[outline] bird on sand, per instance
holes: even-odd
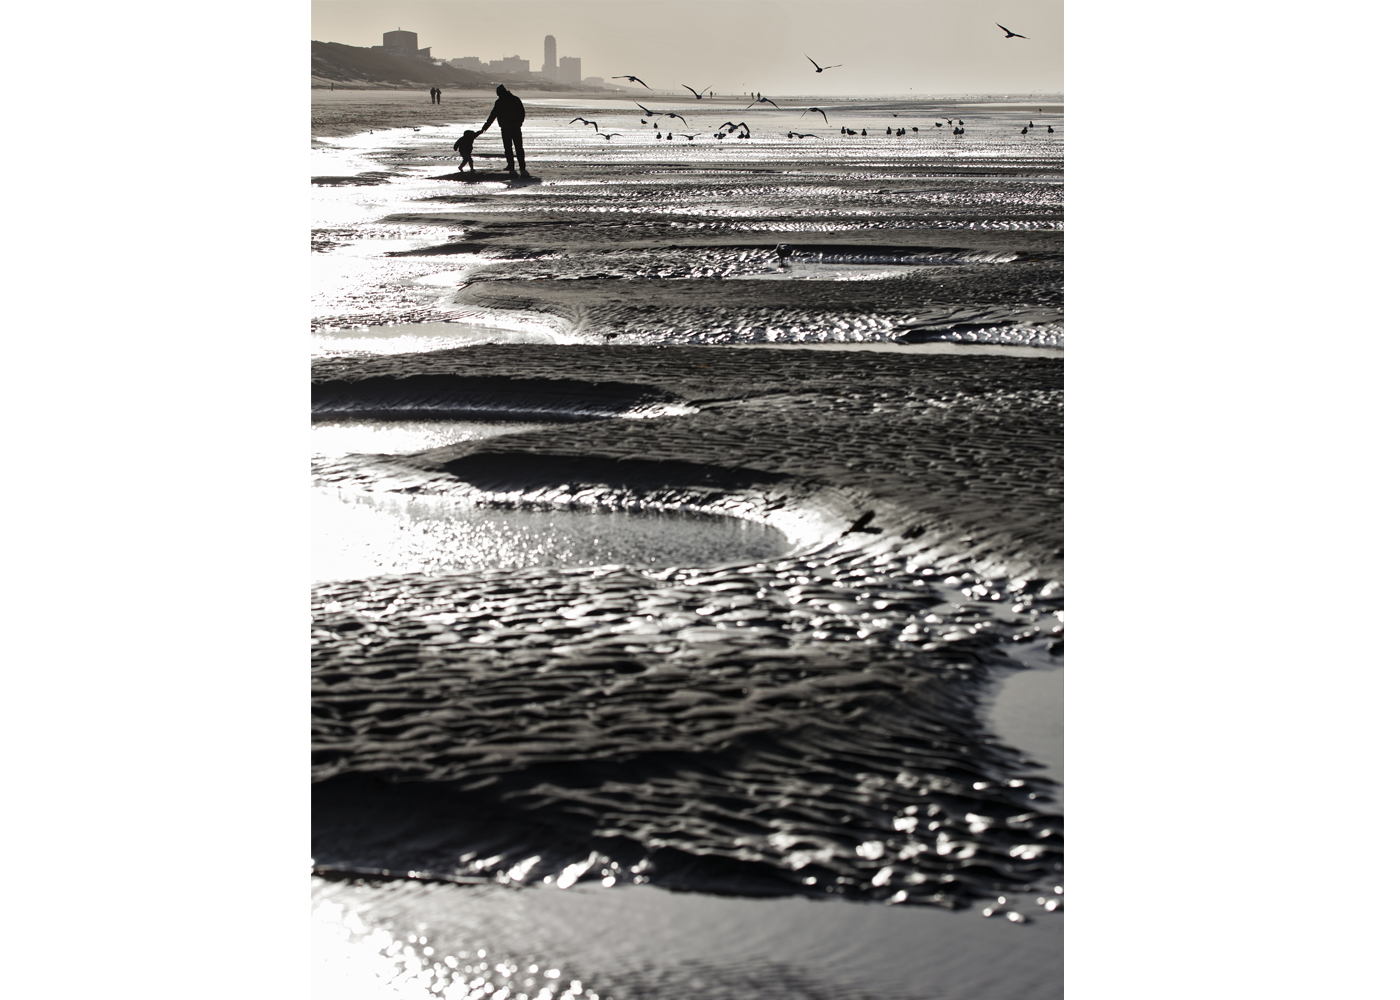
[[[816,107],[812,107],[805,110],[802,116],[810,112],[815,112],[821,114],[825,123],[829,124],[827,117],[822,109]]]
[[[615,76],[610,79],[626,79],[632,82],[639,83],[647,89],[652,89],[643,81],[638,77],[630,75],[623,75],[621,76]]]
[[[1021,131],[1022,136],[1023,135],[1027,134],[1028,130],[1028,128],[1027,127],[1023,127]]]
[[[605,139],[610,141],[612,137],[618,136],[624,133],[598,133]]]
[[[838,68],[844,64],[839,64],[823,67],[819,65],[816,61],[811,59],[809,55],[806,56],[816,69],[814,70],[818,73],[820,73],[827,69]]]
[[[570,120],[570,124],[577,122],[581,122],[592,125],[595,129],[595,133],[599,131],[598,123],[597,122],[580,117]]]
[[[768,103],[776,109],[781,109],[776,103],[765,97],[760,96],[745,109],[751,108],[760,103]]]
[[[1004,26],[998,23],[997,26],[1006,33],[1005,37],[1010,38],[1015,37],[1026,38],[1026,36],[1015,33]]]
[[[1049,133],[1053,133],[1055,131],[1053,127],[1054,126],[1047,126],[1047,130]]]
[[[935,122],[935,128],[939,128],[943,127],[941,122]]]
[[[698,91],[686,85],[682,85],[685,89],[690,90],[697,100],[702,99],[703,93],[709,87],[703,88]]]

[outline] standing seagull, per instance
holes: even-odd
[[[806,56],[816,69],[814,70],[818,73],[820,73],[827,69],[834,68],[839,68],[844,64],[837,64],[830,66],[822,67],[808,55]]]
[[[610,79],[626,79],[633,82],[639,83],[647,89],[652,89],[642,81],[639,77],[628,75],[624,75],[622,76],[615,76]]]
[[[998,23],[997,26],[1006,33],[1005,38],[1019,37],[1024,39],[1026,36],[1015,33],[1011,31],[1004,26]]]
[[[697,100],[702,99],[703,92],[709,88],[703,88],[699,91],[697,91],[693,88],[691,88],[687,85],[681,85],[693,94]]]
[[[822,109],[815,107],[807,108],[803,113],[803,117],[807,112],[815,112],[821,114],[825,123],[829,124],[827,117]]]

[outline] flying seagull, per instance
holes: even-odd
[[[786,135],[790,138],[796,138],[819,137],[815,134],[808,134],[802,133],[790,132]]]
[[[827,117],[822,109],[815,107],[807,108],[803,113],[803,117],[807,112],[816,112],[822,115],[825,123],[829,124]]]
[[[647,84],[638,77],[630,75],[624,75],[622,76],[615,76],[610,79],[626,79],[633,82],[639,83],[647,89],[651,89]]]
[[[595,133],[599,131],[598,123],[581,117],[577,117],[570,121],[570,125],[574,122],[583,122],[592,125],[595,129]]]
[[[998,23],[997,26],[1006,33],[1005,37],[1008,38],[1017,37],[1026,38],[1026,36],[1015,33],[1004,26]]]
[[[690,141],[694,141],[698,133],[693,135],[684,133],[677,133],[682,135]]]
[[[816,67],[815,72],[820,73],[827,69],[834,68],[838,68],[844,64],[837,64],[830,66],[822,67],[808,55],[806,58]]]
[[[681,85],[686,89],[692,92],[697,100],[702,99],[703,91],[710,89],[707,87],[697,91],[693,88],[691,88],[687,85]]]
[[[604,138],[609,141],[614,137],[624,133],[598,133]]]
[[[685,118],[679,114],[667,112],[659,112],[648,109],[636,102],[633,103],[644,111],[647,117],[655,115],[660,116],[664,116],[672,118],[678,118],[688,125]]]
[[[765,97],[759,96],[757,100],[750,104],[746,109],[754,107],[757,103],[767,103],[771,105],[776,109],[780,109],[776,103]]]

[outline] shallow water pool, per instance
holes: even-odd
[[[783,555],[792,546],[778,529],[744,519],[688,512],[494,508],[445,497],[412,497],[321,489],[313,491],[312,530],[312,577],[318,582],[410,573],[432,574],[537,567],[570,567],[594,565],[699,566],[742,560],[763,560]]]

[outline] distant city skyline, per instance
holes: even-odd
[[[546,64],[546,35],[555,40],[559,73],[566,59],[581,61],[590,77],[638,76],[655,89],[681,90],[684,84],[720,93],[882,94],[923,93],[1060,93],[1063,89],[1063,0],[614,0],[320,0],[312,0],[312,39],[361,46],[378,45],[387,30],[413,31],[438,59],[477,57],[484,63],[516,55],[538,70]],[[817,75],[806,56],[840,67]],[[1008,40],[995,24],[999,22],[1028,37]]]

